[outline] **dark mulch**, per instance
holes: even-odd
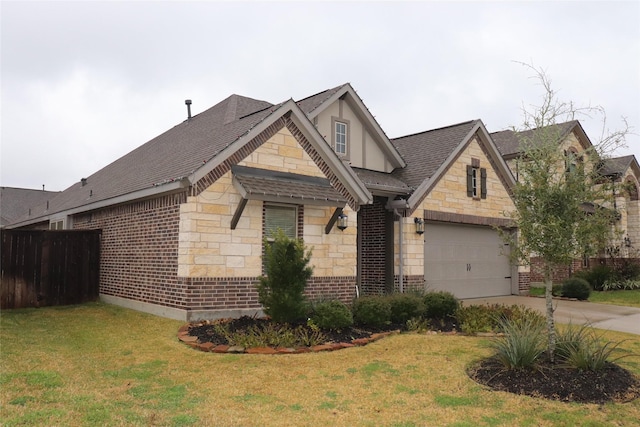
[[[381,328],[363,327],[354,326],[337,330],[322,330],[323,335],[327,338],[326,342],[332,342],[337,343],[344,342],[348,343],[355,339],[362,338],[367,338],[376,333],[385,332],[404,329],[401,325],[395,325],[391,324]],[[216,345],[225,345],[229,344],[225,336],[218,333],[216,329],[210,324],[193,324],[189,330],[189,335],[197,337],[200,343],[210,342]],[[230,332],[241,332],[249,330],[249,328],[267,328],[271,322],[269,319],[244,316],[237,319],[229,319],[224,321]],[[311,333],[312,329],[304,323],[290,325],[295,328],[299,327],[306,328]]]
[[[561,401],[586,403],[627,402],[640,397],[640,380],[630,372],[616,364],[610,363],[601,371],[595,371],[581,370],[553,365],[547,360],[541,362],[537,370],[530,370],[521,369],[507,370],[495,359],[485,359],[471,368],[468,373],[472,379],[495,390]]]

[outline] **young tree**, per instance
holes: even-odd
[[[565,128],[561,123],[575,119],[578,114],[603,111],[599,108],[576,109],[573,104],[558,101],[545,72],[530,65],[522,64],[532,69],[544,90],[542,104],[530,110],[524,109],[524,126],[517,130],[522,154],[518,161],[518,180],[513,190],[515,210],[507,214],[518,227],[517,244],[512,244],[512,255],[519,263],[528,264],[533,255],[542,260],[544,275],[548,340],[547,351],[552,362],[556,341],[552,297],[552,284],[553,270],[568,265],[572,260],[595,254],[604,247],[606,236],[610,235],[617,213],[614,209],[612,183],[603,180],[599,170],[604,156],[623,142],[628,129],[611,134],[575,156],[570,152],[565,152],[561,146]],[[504,234],[505,239],[514,238]]]

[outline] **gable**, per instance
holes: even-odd
[[[326,178],[324,174],[305,150],[299,144],[290,131],[284,126],[273,136],[254,151],[237,164],[243,166],[282,172],[292,173],[316,177]]]
[[[514,210],[514,205],[500,172],[496,167],[494,162],[488,154],[486,149],[475,135],[447,169],[430,191],[425,196],[420,205],[420,209],[457,214],[471,215],[494,218],[504,218],[504,211]],[[479,168],[486,170],[486,198],[475,198],[467,196],[467,167],[471,165],[475,165]]]
[[[335,149],[334,144],[334,128],[336,121],[347,124],[348,128],[348,134],[347,151],[345,158],[351,166],[360,168],[373,170],[381,172],[390,172],[395,168],[385,155],[380,146],[378,141],[374,138],[366,123],[358,117],[349,103],[342,99],[338,99],[317,116],[314,123],[317,127],[320,133],[331,146]]]
[[[393,145],[350,84],[345,85],[325,91],[302,100],[298,103],[331,148],[336,151],[336,121],[348,127],[346,134],[347,151],[343,153],[338,149],[341,159],[354,167],[388,173],[397,168],[401,168],[406,165],[400,154]]]

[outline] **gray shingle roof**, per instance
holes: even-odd
[[[405,169],[396,169],[392,175],[415,189],[426,179],[432,176],[445,161],[453,151],[464,139],[478,122],[478,120],[473,120],[454,125],[397,138],[390,140],[403,157],[407,165]]]
[[[28,213],[29,208],[44,204],[48,201],[52,200],[61,192],[56,192],[40,190],[9,187],[0,187],[0,226],[4,226],[11,223],[15,220]]]
[[[295,102],[307,116],[308,115],[321,105],[328,99],[347,84],[344,84],[339,86],[320,92],[316,94],[300,100]]]
[[[173,181],[179,180],[191,174],[205,163],[264,119],[277,107],[267,102],[236,95],[232,95],[218,104],[179,124],[87,177],[85,186],[79,181],[50,201],[50,209],[45,213],[50,214],[123,195]],[[44,209],[34,210],[32,218],[45,215]]]
[[[502,156],[505,158],[515,157],[522,152],[520,145],[522,140],[525,140],[535,132],[535,129],[520,132],[516,132],[512,130],[506,130],[495,132],[490,134]],[[580,124],[577,120],[574,120],[554,125],[554,126],[558,127],[558,134],[562,140],[575,126]]]
[[[612,158],[604,160],[602,168],[600,169],[600,173],[605,176],[619,176],[623,175],[631,165],[635,158],[634,154],[622,157]]]

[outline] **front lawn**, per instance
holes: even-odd
[[[618,290],[614,291],[592,292],[589,298],[589,302],[602,303],[633,307],[640,307],[640,289],[633,290]]]
[[[471,363],[490,354],[486,338],[424,334],[395,335],[365,346],[331,352],[276,356],[216,354],[193,350],[177,340],[176,333],[182,323],[100,303],[81,306],[3,311],[0,320],[0,412],[3,425],[75,425],[244,426],[286,425],[297,426],[334,425],[373,426],[512,426],[635,425],[640,417],[640,400],[622,404],[570,404],[491,391],[469,379],[464,371]],[[605,337],[610,340],[626,340],[621,347],[640,354],[640,342],[635,335],[607,332]],[[640,376],[640,358],[627,358],[623,366]]]

